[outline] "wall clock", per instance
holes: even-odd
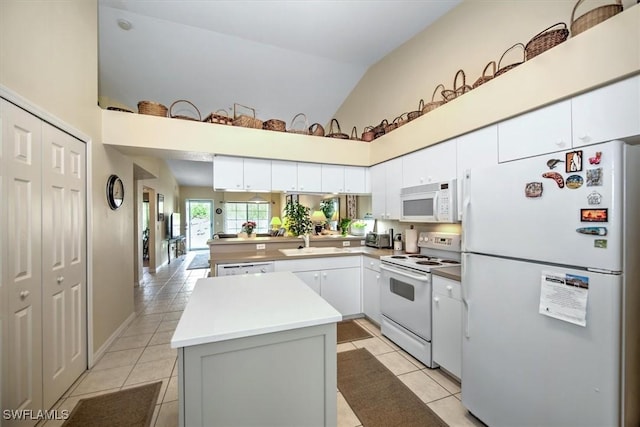
[[[124,186],[122,180],[116,175],[111,175],[107,181],[107,185],[106,189],[107,199],[109,206],[112,210],[118,209],[122,204],[124,200]]]

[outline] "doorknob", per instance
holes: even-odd
[[[21,299],[23,300],[27,298],[29,296],[30,292],[26,290],[22,291],[21,290],[20,295],[19,293]]]
[[[64,281],[64,277],[62,276],[58,276],[56,279],[57,283],[60,284]]]

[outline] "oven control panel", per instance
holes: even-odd
[[[418,246],[421,247],[439,249],[454,251],[461,251],[461,239],[459,234],[451,233],[427,232],[420,232],[418,239]]]

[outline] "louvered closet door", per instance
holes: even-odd
[[[43,186],[42,197],[43,211],[42,234],[43,324],[43,374],[44,408],[50,408],[84,371],[87,365],[86,348],[86,267],[85,160],[85,147],[84,143],[45,123],[43,127]]]
[[[3,358],[6,358],[9,369],[3,373],[3,380],[9,383],[3,391],[3,409],[31,409],[35,411],[42,409],[42,377],[41,256],[41,121],[33,116],[5,101],[0,99],[0,116],[2,120],[2,181],[3,205],[1,211],[7,217],[3,219],[3,251],[2,294],[9,301],[2,302],[7,322],[7,336],[3,341]]]

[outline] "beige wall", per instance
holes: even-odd
[[[116,151],[101,144],[101,111],[97,106],[97,63],[97,0],[36,0],[32,1],[0,0],[0,84],[74,128],[92,138],[92,157],[88,159],[91,169],[91,203],[93,210],[93,225],[91,231],[93,242],[93,275],[89,278],[93,287],[93,301],[88,301],[93,308],[93,351],[98,350],[121,324],[133,313],[133,251],[130,237],[133,232],[133,191],[127,191],[124,205],[117,211],[110,211],[105,200],[105,188],[107,177],[114,172],[122,178],[126,189],[133,190],[132,162]]]
[[[570,23],[571,14],[575,1],[558,0],[554,1],[526,0],[511,1],[497,0],[466,0],[439,20],[371,67],[338,109],[335,115],[341,123],[347,123],[350,129],[354,124],[360,130],[369,125],[375,125],[385,118],[391,121],[402,113],[418,109],[419,100],[430,101],[435,88],[440,82],[448,89],[453,88],[455,74],[460,68],[466,73],[466,84],[472,85],[490,61],[498,62],[502,54],[511,46],[518,42],[525,44],[537,33],[558,22]],[[514,50],[505,55],[502,66],[523,60],[522,51]],[[577,9],[577,16],[607,2],[588,0]],[[583,69],[584,74],[598,74],[598,68],[607,67],[612,64],[593,63]],[[636,4],[636,0],[623,0],[625,10]],[[519,83],[547,86],[544,80]],[[508,97],[494,100],[502,105],[511,101]],[[549,70],[549,75],[539,76],[545,79],[553,78],[553,70]],[[455,116],[454,120],[465,120],[465,117]],[[610,46],[619,50],[625,46]]]

